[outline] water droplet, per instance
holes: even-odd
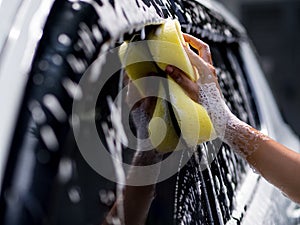
[[[50,160],[50,156],[49,152],[44,149],[39,149],[36,155],[37,161],[42,164],[45,164],[49,162]]]
[[[48,70],[49,66],[49,63],[45,60],[41,60],[38,65],[38,66],[41,71],[45,71]]]
[[[144,27],[141,31],[141,40],[144,40],[146,38],[145,29]]]
[[[215,176],[215,185],[217,193],[219,193],[220,189],[220,182],[217,176]]]
[[[34,100],[30,102],[28,107],[31,112],[32,117],[35,122],[39,124],[45,123],[46,119],[46,116],[40,105],[37,101]]]
[[[250,165],[251,170],[255,173],[258,174],[260,174],[256,168],[254,166]]]
[[[231,34],[230,30],[226,29],[225,28],[224,33],[227,37],[232,37],[232,32]]]
[[[77,11],[81,9],[81,5],[78,3],[76,2],[72,4],[72,8]]]
[[[197,181],[196,186],[197,186],[197,190],[200,196],[201,194],[201,182],[199,181]]]
[[[63,33],[64,34],[60,34],[58,37],[58,42],[63,45],[68,46],[71,44],[71,40],[69,36]]]
[[[52,60],[54,64],[58,66],[62,64],[63,60],[61,56],[57,54],[56,54],[52,56]]]
[[[87,57],[93,56],[92,55],[96,50],[96,48],[93,42],[93,34],[91,30],[88,26],[88,25],[82,22],[79,24],[80,30],[79,28],[78,34],[82,43],[83,47],[83,51],[84,51]]]
[[[116,198],[114,192],[110,190],[108,191],[104,190],[100,190],[99,193],[100,201],[105,204],[108,205],[108,206],[113,204]]]
[[[81,74],[82,73],[85,71],[87,66],[86,65],[85,61],[83,59],[77,58],[72,54],[71,54],[67,56],[67,61],[71,67],[74,72],[77,73]]]
[[[68,191],[68,195],[71,202],[75,204],[80,202],[81,198],[81,193],[79,192],[81,192],[79,187],[73,187]]]
[[[93,25],[92,28],[92,32],[94,37],[98,42],[102,42],[103,39],[102,34],[98,26],[97,25]]]
[[[159,36],[161,34],[162,30],[162,28],[160,27],[156,29],[155,34],[157,36]]]
[[[71,179],[72,175],[73,168],[71,159],[67,158],[64,158],[60,161],[59,166],[59,173],[58,171],[59,180],[63,183],[65,183]]]
[[[48,94],[44,96],[43,101],[44,104],[55,117],[58,121],[63,122],[65,121],[67,117],[66,113],[62,107],[58,100],[55,96],[51,94]]]
[[[206,18],[206,17],[203,11],[201,10],[199,13],[202,20],[205,20]]]
[[[48,149],[52,151],[56,151],[59,145],[59,144],[54,132],[50,126],[46,125],[40,129],[40,131],[41,137]]]
[[[42,74],[34,74],[33,79],[33,81],[35,85],[39,85],[43,84],[44,80],[44,78]]]
[[[232,175],[229,173],[227,173],[227,179],[230,183],[232,180]]]
[[[211,30],[212,29],[212,25],[209,23],[208,23],[202,27],[204,27],[204,29]]]
[[[81,87],[74,82],[68,78],[67,78],[62,81],[62,84],[64,88],[65,88],[71,98],[72,96],[72,98],[77,100],[81,99],[83,94],[82,91]]]

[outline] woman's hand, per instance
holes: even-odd
[[[192,51],[188,46],[184,46],[186,52],[189,58],[191,63],[196,71],[199,75],[199,79],[195,82],[189,79],[184,72],[177,68],[171,65],[166,68],[166,72],[182,87],[190,98],[199,103],[206,109],[210,117],[215,129],[217,136],[224,140],[225,133],[227,124],[230,118],[235,117],[230,111],[226,105],[221,92],[216,74],[216,71],[212,64],[212,60],[209,46],[202,41],[188,34],[184,34],[184,38],[186,42],[196,49],[198,54]]]
[[[197,102],[200,102],[199,96],[199,92],[200,92],[199,88],[201,84],[211,83],[215,83],[219,89],[218,79],[217,78],[215,69],[212,64],[212,60],[209,46],[202,41],[192,36],[187,34],[183,34],[185,41],[198,51],[198,55],[187,46],[183,46],[192,64],[199,75],[199,79],[196,83],[189,79],[183,71],[174,66],[170,65],[166,68],[166,72],[183,88],[190,98]]]

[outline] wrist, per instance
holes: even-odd
[[[211,83],[200,84],[199,88],[200,92],[199,102],[206,110],[213,124],[214,129],[217,136],[218,137],[222,140],[224,140],[227,125],[232,118],[236,118],[231,112],[227,106],[221,93],[216,83],[213,82]]]

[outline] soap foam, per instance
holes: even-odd
[[[200,98],[200,103],[207,111],[209,115],[214,126],[215,131],[217,136],[221,138],[223,140],[224,138],[226,127],[227,122],[232,114],[221,96],[220,92],[215,83],[211,82],[213,83],[200,84],[200,95],[199,100]]]
[[[226,143],[235,151],[243,157],[247,158],[250,156],[258,149],[262,142],[270,139],[269,137],[256,130],[244,122],[240,120],[230,111],[225,102],[215,82],[210,83],[200,84],[200,102],[207,111],[215,128],[216,134],[220,139]]]

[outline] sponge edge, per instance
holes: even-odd
[[[186,73],[191,80],[196,81],[198,77],[189,59],[187,54],[182,46],[184,45],[188,47],[188,45],[185,41],[181,31],[179,22],[176,20],[168,20],[155,31],[152,31],[147,37],[149,41],[148,44],[149,48],[154,60],[161,69],[164,70],[166,69],[167,65],[171,63],[179,68]]]
[[[211,121],[204,107],[199,104],[195,103],[192,99],[188,97],[179,85],[175,82],[168,75],[168,81],[170,93],[170,97],[173,109],[180,128],[181,129],[181,133],[188,146],[191,147],[193,146],[209,140],[212,136],[213,126]],[[194,125],[198,124],[198,126]]]
[[[162,86],[162,84],[160,84],[159,91],[159,96],[164,97],[162,98],[158,98],[157,101],[155,109],[151,121],[150,119],[148,130],[149,128],[149,138],[154,148],[161,152],[169,152],[173,151],[177,147],[179,143],[179,139],[178,138],[171,119],[168,109],[167,102],[165,99],[165,91]]]
[[[126,42],[123,42],[119,49],[119,57],[122,65],[125,69],[126,72],[128,76],[131,80],[135,80],[147,76],[150,72],[157,73],[157,70],[155,64],[151,55],[147,44],[145,41],[133,42],[128,43],[130,42],[124,41]],[[144,92],[145,88],[142,82],[139,82],[140,86],[137,87],[142,96],[146,96]]]
[[[156,106],[152,118],[149,124],[149,138],[154,148],[161,152],[169,152],[176,149],[179,150],[185,147],[185,146],[192,147],[196,145],[212,139],[214,129],[209,117],[204,107],[196,103],[188,97],[177,83],[175,83],[168,75],[168,83],[170,94],[170,101],[177,121],[180,128],[181,134],[182,137],[178,137],[171,119],[167,103],[165,91],[161,83],[159,89],[159,95],[165,99],[158,98]],[[181,138],[183,138],[185,143],[184,145]],[[166,127],[168,131],[164,131]],[[163,118],[161,120],[156,118]]]

